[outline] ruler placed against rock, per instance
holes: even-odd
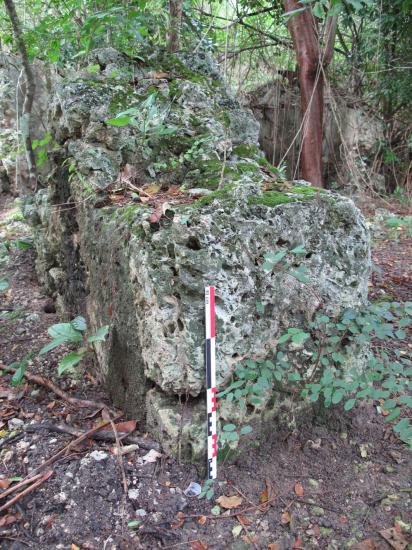
[[[207,423],[208,473],[208,479],[215,479],[217,475],[217,442],[216,419],[216,373],[215,350],[215,287],[209,286],[205,288],[205,315],[206,337],[205,355],[206,365],[207,412]]]

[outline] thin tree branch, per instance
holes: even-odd
[[[35,155],[32,146],[31,131],[30,127],[31,121],[31,115],[36,87],[34,75],[29,59],[27,50],[22,35],[20,23],[13,0],[4,0],[5,7],[12,25],[18,49],[20,53],[26,79],[26,88],[22,115],[20,119],[20,126],[25,149],[27,163],[29,174],[29,187],[32,192],[37,189],[37,176]]]

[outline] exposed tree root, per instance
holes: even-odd
[[[25,370],[24,377],[30,382],[32,382],[38,385],[44,386],[57,395],[63,400],[78,408],[94,408],[99,409],[108,408],[107,404],[101,402],[81,399],[70,396],[51,381],[46,379],[41,376],[32,374],[26,371]],[[0,364],[0,370],[7,372],[15,373],[17,369],[6,367]]]

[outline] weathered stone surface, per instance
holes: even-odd
[[[97,345],[98,368],[115,401],[147,424],[168,451],[199,459],[205,450],[204,371],[204,285],[216,285],[218,387],[223,388],[244,358],[272,358],[279,337],[287,328],[307,322],[322,303],[331,314],[366,301],[369,260],[369,236],[362,217],[349,198],[314,189],[299,181],[295,185],[278,183],[257,147],[258,128],[249,111],[243,111],[218,80],[212,80],[213,70],[205,68],[205,59],[188,61],[156,52],[150,53],[137,83],[127,75],[127,61],[122,57],[122,79],[111,81],[100,73],[93,79],[64,82],[57,91],[49,119],[62,148],[55,155],[55,168],[47,191],[38,192],[35,205],[25,207],[35,226],[39,275],[68,316],[86,311],[93,329],[108,323],[111,331],[107,342]],[[303,245],[307,253],[301,262],[307,269],[307,277],[315,292],[280,268],[268,273],[262,267],[265,254]],[[107,121],[118,113],[137,106],[144,115],[143,101],[153,93],[162,128],[174,125],[174,134],[162,133],[154,123],[143,133],[139,121],[122,127],[111,126]],[[310,367],[310,356],[301,345],[290,350],[293,361],[305,373]],[[224,420],[248,414],[222,403],[219,415]],[[158,187],[145,187],[139,203],[133,203],[129,193],[145,184]],[[184,190],[192,188],[211,191],[197,200]],[[125,187],[127,198],[119,201],[113,189]],[[264,304],[264,313],[258,313],[256,302]],[[203,72],[193,72],[192,67],[200,67]],[[99,60],[104,53],[93,53]]]

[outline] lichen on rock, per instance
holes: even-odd
[[[218,387],[224,388],[244,358],[272,358],[282,331],[310,319],[321,305],[335,315],[345,307],[361,305],[366,300],[369,265],[369,236],[362,216],[350,199],[302,184],[278,181],[268,168],[257,144],[258,126],[249,111],[242,110],[236,99],[230,96],[206,57],[149,52],[138,66],[120,54],[100,50],[91,54],[92,60],[100,60],[101,70],[97,75],[81,74],[60,84],[50,107],[50,124],[60,149],[55,156],[55,167],[47,190],[37,193],[34,219],[39,275],[66,314],[86,312],[94,330],[105,323],[111,325],[108,341],[97,345],[97,367],[115,402],[137,417],[160,438],[166,450],[199,460],[205,448],[204,286],[216,285],[216,299]],[[316,285],[316,294],[305,292],[305,284],[280,270],[269,273],[262,268],[265,254],[303,245],[308,253],[302,260],[310,284]],[[129,124],[116,126],[109,122],[118,114],[112,110],[122,99],[121,111],[134,113]],[[157,120],[149,120],[143,102],[152,95]],[[116,62],[120,65],[119,75],[112,77]],[[264,314],[257,311],[256,302],[264,304]],[[235,413],[222,409],[222,418]],[[301,368],[311,368],[308,358]],[[202,190],[199,197],[188,190]],[[134,204],[132,192],[141,198]]]

